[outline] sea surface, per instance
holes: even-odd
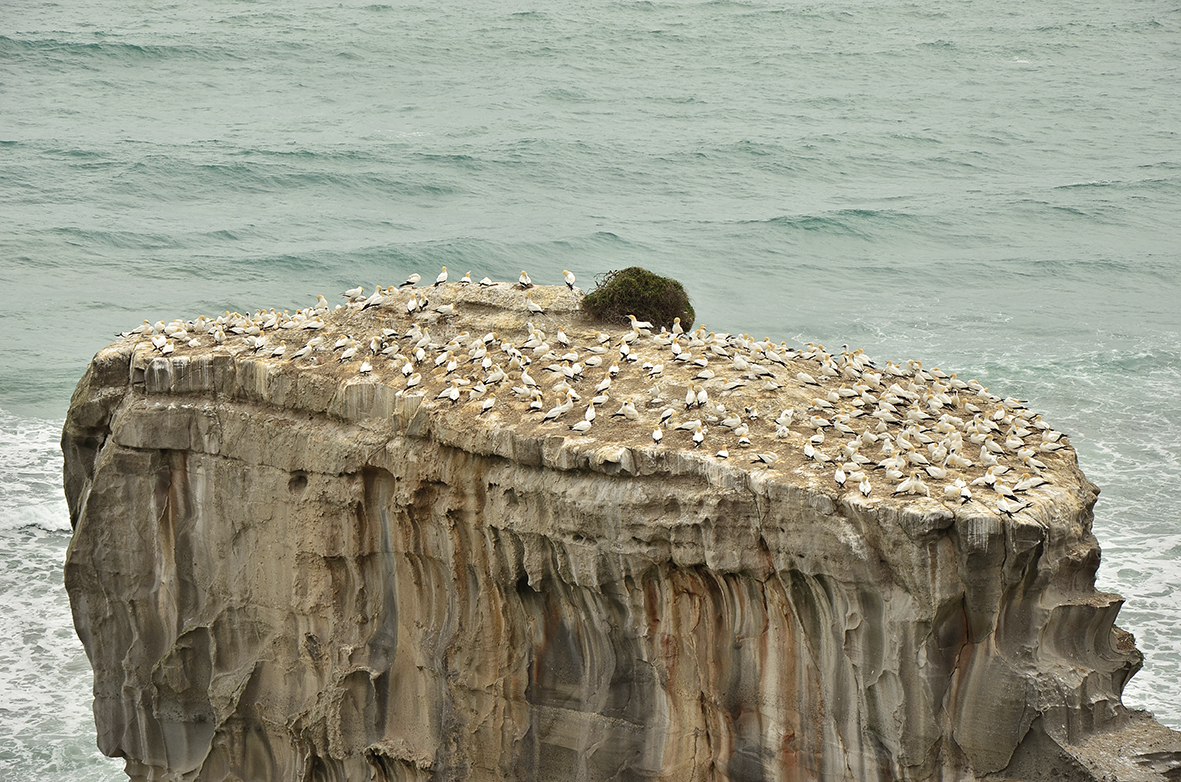
[[[61,570],[70,530],[60,482],[59,434],[72,390],[93,352],[141,321],[310,304],[354,285],[397,284],[413,271],[431,280],[441,267],[509,281],[526,268],[536,282],[558,284],[567,268],[588,288],[607,270],[638,264],[682,280],[709,329],[861,349],[882,360],[916,358],[1022,399],[1070,436],[1085,471],[1102,489],[1093,528],[1105,551],[1098,586],[1127,597],[1120,619],[1147,656],[1124,700],[1181,729],[1181,3],[1175,0],[1001,2],[997,0],[784,2],[442,0],[392,3],[218,0],[191,3],[4,0],[0,25],[0,780],[120,780],[122,764],[96,751],[89,665],[73,631]]]

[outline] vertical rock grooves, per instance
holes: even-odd
[[[1130,723],[1118,697],[1141,660],[1130,639],[1112,627],[1122,600],[1093,590],[1100,555],[1090,527],[1096,492],[1070,459],[1055,472],[1051,500],[1011,517],[922,498],[869,500],[734,459],[723,462],[685,450],[582,440],[480,419],[403,394],[384,382],[291,371],[247,354],[210,350],[168,359],[124,340],[97,354],[75,394],[63,436],[66,491],[75,528],[65,573],[76,625],[95,670],[95,712],[102,752],[126,758],[129,777],[144,780],[913,780],[1037,777],[1059,768],[1068,780],[1099,778],[1074,747]]]

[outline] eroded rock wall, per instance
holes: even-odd
[[[75,395],[64,437],[67,493],[76,529],[65,572],[78,630],[95,669],[96,720],[102,752],[124,758],[134,779],[219,780],[933,780],[1003,775],[1022,742],[1032,736],[1056,751],[1122,719],[1119,693],[1140,662],[1135,648],[1112,625],[1121,600],[1092,588],[1100,554],[1090,529],[1095,490],[1080,474],[1056,488],[1055,502],[1013,519],[926,500],[868,500],[792,484],[744,463],[703,460],[691,452],[582,447],[568,438],[524,436],[509,427],[477,426],[371,381],[334,382],[278,372],[267,361],[213,355],[169,361],[118,344],[98,355]],[[1065,758],[1039,750],[1046,773]]]

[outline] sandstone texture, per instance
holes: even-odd
[[[73,397],[63,436],[66,492],[75,529],[65,571],[76,627],[92,663],[99,746],[137,780],[770,780],[1177,779],[1178,735],[1121,706],[1120,692],[1141,661],[1130,636],[1113,626],[1122,598],[1093,589],[1100,553],[1090,525],[1098,490],[1083,477],[1070,446],[1014,403],[917,365],[874,367],[861,356],[697,332],[673,338],[591,323],[579,311],[577,290],[448,284],[431,289],[420,312],[421,290],[392,291],[369,304],[205,319],[125,337],[97,354]],[[1003,487],[1027,472],[1049,481],[1006,498],[983,480],[993,458]],[[967,462],[937,481],[912,452],[938,466],[957,441]],[[595,395],[606,396],[586,432],[574,430]],[[890,477],[875,464],[891,455],[907,463]],[[701,447],[676,424],[701,420]],[[1000,451],[977,454],[976,425]],[[596,392],[613,363],[619,370],[608,389]],[[638,414],[611,416],[630,399]]]

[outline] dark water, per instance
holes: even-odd
[[[67,527],[54,448],[71,390],[93,351],[141,320],[267,307],[296,308],[354,285],[395,284],[411,271],[433,276],[439,266],[511,280],[525,267],[537,282],[557,283],[564,267],[588,284],[603,271],[638,264],[682,279],[710,328],[859,347],[882,359],[916,358],[1021,397],[1071,435],[1085,470],[1103,489],[1095,526],[1106,555],[1099,584],[1130,599],[1121,617],[1148,657],[1125,699],[1181,727],[1180,597],[1181,347],[1181,6],[1177,2],[917,3],[878,1],[825,4],[748,2],[436,3],[17,3],[0,11],[0,550],[6,607],[0,614],[0,725],[0,779],[118,779],[118,763],[95,757],[85,659],[70,630],[60,571]]]

